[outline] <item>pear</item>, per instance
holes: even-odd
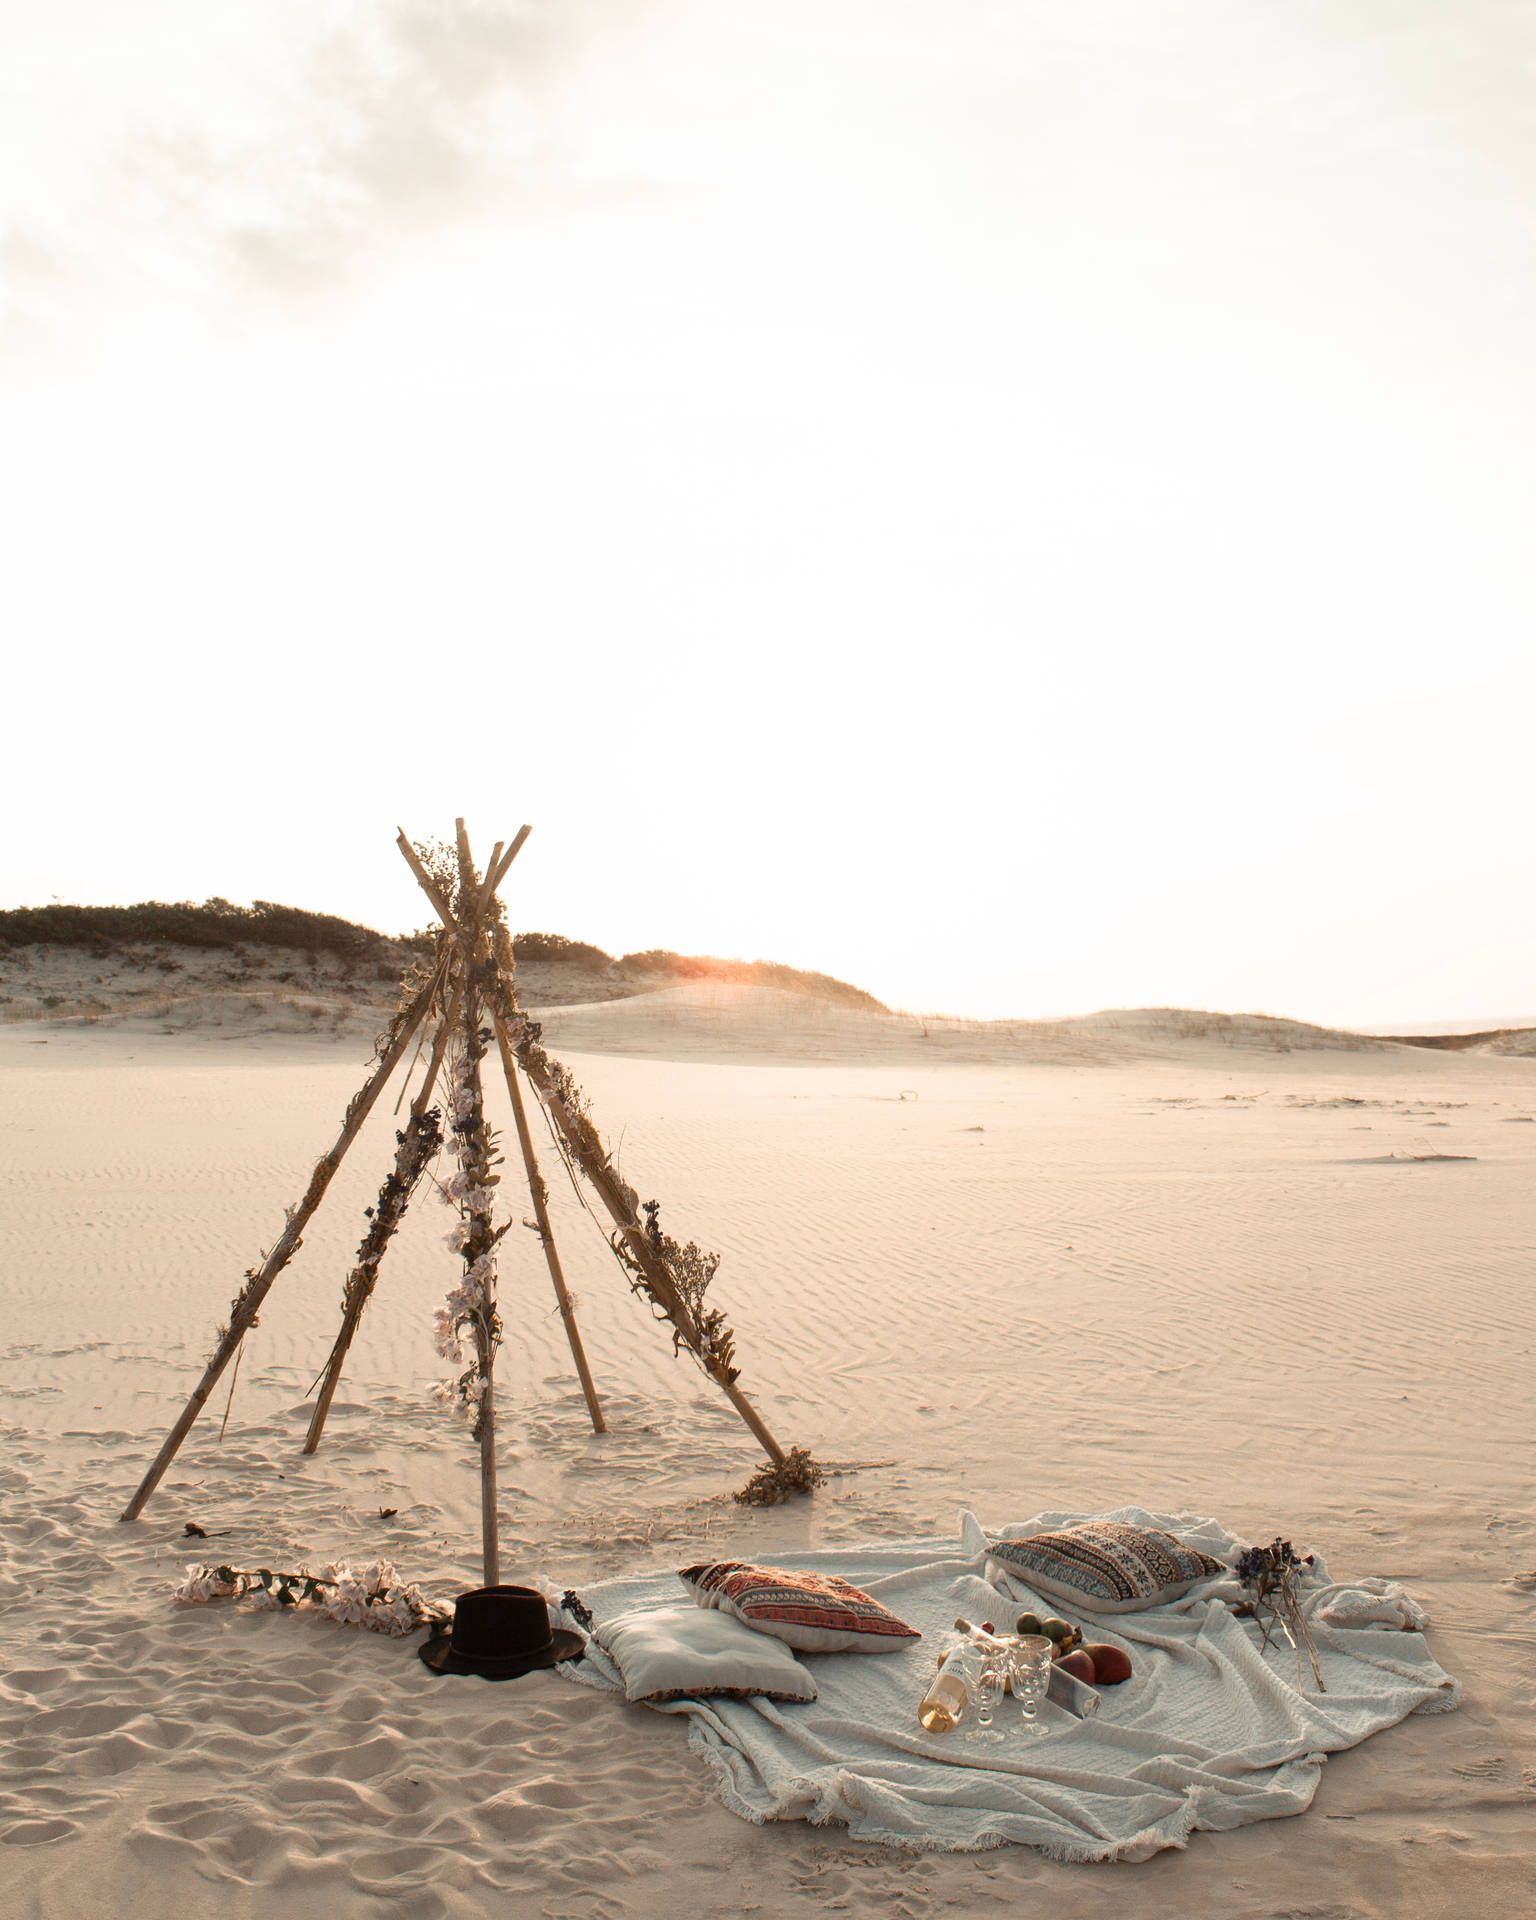
[[[1045,1631],[1040,1617],[1033,1612],[1025,1612],[1020,1615],[1017,1621],[1015,1631],[1018,1636],[1040,1635]]]
[[[1121,1684],[1132,1676],[1132,1663],[1128,1654],[1120,1648],[1107,1645],[1092,1645],[1086,1649],[1093,1662],[1097,1677],[1096,1684],[1103,1686]]]

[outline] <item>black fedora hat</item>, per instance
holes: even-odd
[[[420,1659],[437,1674],[470,1674],[491,1680],[505,1680],[580,1657],[586,1642],[581,1634],[565,1629],[551,1629],[546,1601],[536,1590],[520,1586],[500,1585],[468,1591],[458,1597],[451,1627],[434,1632],[418,1650]]]

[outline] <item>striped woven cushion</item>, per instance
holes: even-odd
[[[783,1569],[736,1561],[698,1564],[679,1570],[679,1578],[701,1606],[725,1609],[748,1627],[775,1637],[801,1652],[885,1652],[897,1650],[922,1636],[866,1593],[835,1575]]]
[[[990,1559],[1038,1593],[1100,1613],[1133,1612],[1177,1599],[1200,1581],[1229,1571],[1219,1562],[1159,1529],[1099,1520],[1019,1539],[997,1541],[990,1549]]]

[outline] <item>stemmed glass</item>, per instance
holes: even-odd
[[[996,1743],[1006,1738],[1003,1731],[995,1725],[995,1716],[1004,1696],[1012,1661],[1011,1649],[999,1647],[988,1651],[982,1661],[975,1688],[975,1725],[969,1732],[969,1738],[979,1742]]]
[[[1010,1669],[1014,1694],[1020,1705],[1024,1734],[1036,1737],[1047,1735],[1050,1728],[1040,1719],[1040,1708],[1048,1693],[1051,1676],[1053,1643],[1044,1635],[1022,1635],[1013,1644]]]

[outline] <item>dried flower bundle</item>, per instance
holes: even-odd
[[[1238,1580],[1254,1598],[1236,1610],[1260,1621],[1263,1627],[1263,1645],[1266,1651],[1276,1627],[1297,1654],[1297,1691],[1303,1691],[1302,1654],[1304,1649],[1319,1691],[1326,1691],[1320,1660],[1300,1602],[1300,1580],[1313,1565],[1313,1555],[1298,1556],[1289,1541],[1277,1537],[1266,1547],[1246,1547],[1235,1563]]]
[[[782,1504],[794,1494],[811,1492],[826,1481],[826,1471],[813,1460],[807,1449],[796,1447],[791,1449],[782,1461],[759,1468],[732,1498],[738,1504],[763,1507]]]

